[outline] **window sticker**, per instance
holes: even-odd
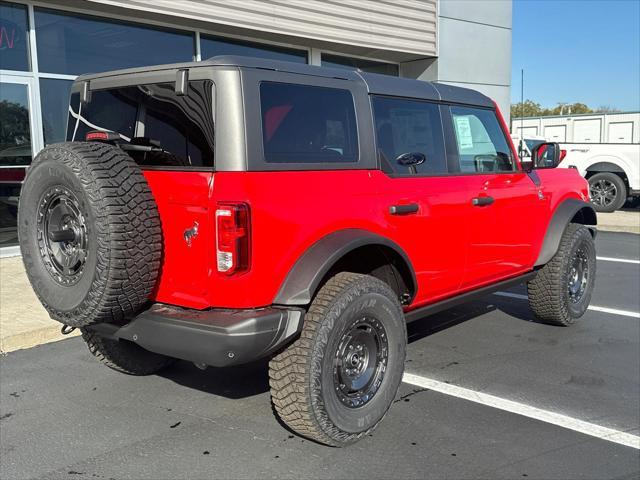
[[[461,150],[473,148],[473,141],[470,123],[468,116],[454,116],[455,122],[456,130],[458,141],[459,146]]]

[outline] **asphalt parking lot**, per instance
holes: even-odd
[[[265,362],[235,368],[200,370],[183,361],[157,377],[133,378],[112,371],[93,360],[79,337],[8,354],[0,359],[0,478],[71,478],[75,479],[182,478],[639,478],[640,462],[640,237],[632,234],[602,232],[597,239],[598,273],[591,309],[573,328],[560,328],[535,323],[519,288],[462,306],[410,325],[406,371],[418,381],[403,384],[396,403],[375,434],[346,449],[327,448],[293,435],[273,417],[269,401],[267,372]]]

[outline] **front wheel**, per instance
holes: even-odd
[[[528,295],[530,305],[537,319],[545,323],[563,326],[570,326],[585,313],[589,305],[595,281],[596,267],[596,259],[594,239],[588,228],[582,225],[570,223],[564,232],[557,252],[549,262],[539,270],[535,278],[528,282]]]
[[[607,172],[602,172],[594,175],[589,178],[590,196],[595,209],[599,212],[612,212],[621,208],[625,203],[627,196],[627,190],[624,180],[619,176],[613,173]]]
[[[396,295],[385,283],[373,277],[354,273],[339,273],[328,281],[319,291],[305,316],[303,329],[300,338],[270,362],[270,385],[273,404],[278,415],[291,429],[303,436],[331,446],[343,446],[354,442],[371,432],[386,414],[394,399],[403,375],[407,336],[404,316]]]

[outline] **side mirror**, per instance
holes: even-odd
[[[531,164],[529,167],[529,171],[533,168],[540,169],[557,167],[561,160],[561,150],[558,143],[552,142],[546,142],[535,146],[531,153]],[[528,163],[530,162],[524,162],[523,166]]]
[[[423,153],[419,152],[410,152],[399,155],[396,159],[397,163],[404,166],[413,166],[421,164],[426,161],[426,157]]]
[[[416,166],[421,164],[426,161],[426,157],[423,153],[419,152],[410,152],[399,155],[396,159],[396,162],[401,165],[409,167],[410,172],[414,174],[417,173]]]

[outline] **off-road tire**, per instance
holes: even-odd
[[[606,172],[600,172],[588,178],[590,189],[601,181],[608,182],[614,185],[616,189],[616,195],[611,204],[604,206],[597,203],[592,203],[597,212],[610,213],[622,208],[627,199],[627,188],[624,180],[619,176],[614,173]]]
[[[162,238],[158,210],[148,184],[137,164],[118,147],[102,143],[82,142],[68,142],[48,146],[37,155],[28,171],[19,200],[18,229],[21,252],[27,275],[39,299],[52,318],[70,326],[81,327],[102,322],[120,322],[133,315],[147,302],[158,277],[162,244]],[[67,284],[64,276],[57,274],[47,250],[40,218],[47,198],[60,190],[75,200],[74,206],[81,213],[76,216],[84,222],[81,230],[87,246],[83,268],[77,272],[72,285]]]
[[[570,326],[585,313],[589,305],[594,285],[596,270],[596,260],[594,239],[588,228],[579,224],[570,223],[563,233],[558,250],[552,259],[543,267],[539,270],[535,278],[529,281],[527,285],[529,302],[530,306],[538,320],[544,323],[561,326]],[[568,286],[571,263],[576,253],[581,248],[585,250],[589,272],[585,290],[580,300],[576,303],[571,302],[569,298]]]
[[[134,343],[124,340],[114,340],[108,339],[86,329],[82,329],[82,338],[86,343],[89,350],[100,362],[112,369],[122,373],[139,376],[150,375],[158,372],[174,363],[175,359],[148,351],[139,346]]]
[[[273,406],[281,420],[294,431],[305,437],[330,446],[344,446],[354,442],[373,431],[386,414],[394,399],[403,375],[407,336],[405,319],[396,295],[385,283],[371,276],[345,272],[334,275],[318,292],[305,316],[301,336],[285,350],[271,360],[269,372]],[[331,366],[336,346],[349,324],[354,318],[367,315],[375,316],[383,325],[388,338],[388,363],[379,388],[369,402],[357,408],[350,408],[342,404],[328,378],[334,375]]]

